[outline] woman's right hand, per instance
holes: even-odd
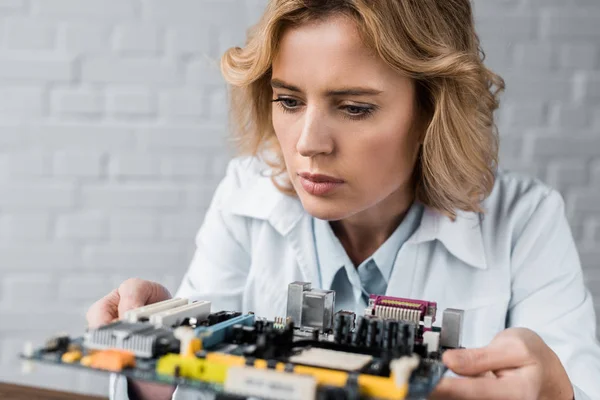
[[[93,329],[111,322],[123,316],[125,312],[146,305],[170,299],[172,297],[168,290],[163,286],[155,282],[148,281],[137,278],[132,278],[125,281],[118,287],[96,302],[89,309],[86,316],[89,329]]]
[[[92,305],[88,311],[86,317],[89,329],[94,329],[111,322],[122,317],[126,311],[161,301],[170,299],[172,297],[168,290],[163,286],[157,283],[136,278],[132,278],[125,281],[118,287]],[[174,390],[173,387],[147,382],[141,382],[128,380],[128,391],[132,399],[154,400],[171,399]]]

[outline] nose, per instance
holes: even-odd
[[[302,131],[296,146],[299,154],[305,157],[313,157],[320,154],[329,154],[333,152],[334,148],[334,142],[329,129],[325,116],[317,108],[307,110],[305,114],[304,123],[302,127]]]

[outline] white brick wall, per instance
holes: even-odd
[[[57,331],[82,331],[85,311],[94,300],[131,275],[161,281],[174,290],[191,257],[194,236],[215,186],[222,175],[228,154],[223,141],[227,130],[225,92],[217,67],[219,54],[230,45],[242,45],[246,28],[257,19],[267,0],[0,0],[0,265],[0,379],[86,392],[105,394],[105,376],[71,372],[41,368],[32,376],[21,376],[15,354],[25,338],[39,341]],[[502,166],[534,174],[562,191],[590,286],[600,303],[600,0],[474,0],[479,29],[490,66],[506,77],[508,86],[498,118],[502,139]]]

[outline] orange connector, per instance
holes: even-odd
[[[131,352],[114,349],[101,351],[91,355],[91,360],[90,367],[100,369],[118,372],[126,368],[131,368],[135,367],[135,355]]]

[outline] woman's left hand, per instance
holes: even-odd
[[[550,400],[573,400],[574,396],[572,385],[558,357],[537,334],[526,328],[510,328],[498,334],[488,346],[482,348],[449,350],[444,353],[443,361],[452,371],[464,377],[452,378],[443,378],[430,399],[491,399],[511,400],[515,399]]]

